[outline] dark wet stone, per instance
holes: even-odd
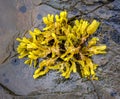
[[[3,73],[3,77],[7,76],[5,75],[7,74]]]
[[[108,47],[109,43],[109,37],[105,35],[103,38],[102,43],[107,45]]]
[[[11,64],[15,65],[19,65],[20,63],[20,59],[16,58],[15,58],[11,60]]]
[[[22,6],[18,9],[23,13],[25,13],[27,10],[26,6]]]
[[[56,14],[59,14],[60,12],[61,11],[56,11]]]
[[[113,0],[98,0],[97,3],[101,3],[104,4],[109,3],[115,1]]]
[[[106,0],[110,2],[116,1],[114,0]]]
[[[102,14],[106,12],[102,10],[100,10],[100,11],[98,12]]]
[[[79,10],[78,12],[78,9],[74,9],[70,12],[75,15],[78,14]]]
[[[5,80],[4,78],[4,83],[9,83],[9,79],[7,77]]]
[[[120,0],[116,0],[113,2],[113,6],[112,10],[116,11],[120,11]]]
[[[110,95],[114,97],[115,96],[117,95],[117,92],[111,92]]]
[[[120,32],[119,32],[116,30],[110,33],[111,38],[115,43],[120,44]]]
[[[1,91],[3,89],[1,85],[0,88]]]
[[[43,29],[46,25],[44,24],[42,24]]]
[[[113,17],[108,20],[110,22],[112,22],[116,24],[120,25],[120,16],[118,15],[117,15]]]
[[[42,19],[42,15],[40,14],[38,14],[37,17],[38,20],[41,20]]]

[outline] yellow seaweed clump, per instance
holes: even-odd
[[[105,54],[106,52],[106,45],[98,45],[96,42],[100,40],[96,37],[94,37],[88,41],[88,37],[89,37],[96,31],[100,24],[98,21],[94,20],[90,23],[87,21],[82,19],[80,20],[75,20],[74,25],[72,25],[68,24],[67,12],[66,11],[62,11],[59,15],[48,14],[48,16],[47,17],[43,17],[43,22],[45,23],[46,27],[45,27],[41,30],[37,28],[36,27],[33,31],[29,31],[30,36],[29,38],[25,37],[21,38],[17,38],[17,39],[20,43],[17,48],[17,52],[19,53],[19,58],[27,58],[27,60],[23,63],[31,65],[30,66],[34,65],[34,67],[36,67],[35,73],[34,71],[33,78],[35,79],[46,74],[47,73],[51,70],[56,70],[61,73],[62,77],[69,78],[72,72],[76,73],[78,68],[80,69],[80,73],[82,77],[90,79],[98,79],[95,72],[97,68],[98,65],[92,62],[91,57],[96,54]],[[38,60],[42,58],[43,60],[41,61]]]

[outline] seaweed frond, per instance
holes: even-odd
[[[28,37],[18,38],[17,39],[20,43],[17,48],[17,52],[19,53],[19,58],[27,58],[27,60],[23,63],[31,65],[30,66],[34,65],[34,67],[36,67],[33,77],[35,79],[39,77],[44,75],[50,71],[48,70],[56,70],[60,72],[63,77],[68,78],[69,78],[72,72],[76,73],[77,71],[77,67],[81,68],[80,69],[81,76],[90,79],[98,79],[95,72],[98,66],[97,64],[93,63],[91,57],[96,54],[105,54],[106,52],[106,45],[101,45],[96,42],[100,40],[96,37],[91,38],[88,42],[88,38],[94,33],[95,33],[98,28],[100,24],[98,21],[94,20],[90,23],[86,20],[80,19],[82,20],[75,20],[74,24],[73,26],[69,24],[68,23],[67,11],[63,11],[58,15],[53,15],[48,14],[48,16],[42,18],[45,25],[47,26],[41,30],[37,28],[35,28],[32,32],[30,29],[29,33],[31,37],[27,38]],[[37,63],[37,62],[40,58],[44,59],[41,62]]]

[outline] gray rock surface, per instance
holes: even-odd
[[[120,0],[0,0],[0,99],[45,99],[102,99],[120,99]],[[36,80],[33,79],[32,76],[35,69],[24,64],[24,59],[20,61],[17,57],[16,48],[18,44],[15,37],[21,37],[28,34],[28,30],[32,29],[35,27],[39,27],[40,29],[45,26],[42,22],[42,17],[47,15],[49,13],[56,14],[63,10],[67,10],[69,14],[69,18],[72,22],[76,19],[84,18],[90,20],[96,19],[101,22],[101,25],[97,32],[93,35],[100,38],[100,43],[106,44],[108,48],[107,55],[97,55],[93,57],[93,61],[99,65],[97,72],[99,79],[98,81],[91,81],[81,78],[78,73],[72,74],[69,80],[67,80],[61,77],[58,72],[51,71],[46,75]]]

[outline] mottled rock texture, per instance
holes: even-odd
[[[19,99],[120,99],[120,0],[0,0],[0,58],[0,99],[14,99],[12,98]],[[28,30],[32,29],[35,27],[41,28],[45,26],[42,22],[42,17],[47,15],[48,13],[53,14],[59,13],[59,12],[64,10],[68,11],[69,15],[69,21],[71,22],[77,19],[84,18],[91,21],[91,20],[95,19],[101,22],[101,25],[98,30],[94,35],[100,38],[100,43],[106,44],[108,48],[106,55],[99,55],[92,57],[95,63],[99,64],[98,70],[96,71],[99,78],[99,81],[90,81],[82,78],[77,74],[72,74],[69,80],[62,78],[56,71],[51,71],[46,75],[36,80],[35,81],[32,77],[35,68],[27,66],[22,62],[25,60],[19,60],[17,57],[16,48],[18,44],[15,37],[21,37],[28,34]]]

